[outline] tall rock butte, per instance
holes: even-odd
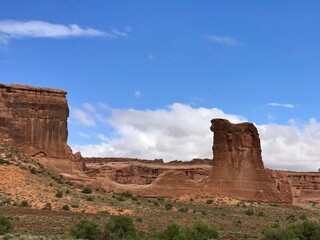
[[[67,144],[68,131],[67,128],[67,119],[69,115],[69,110],[66,98],[67,92],[55,89],[34,87],[14,84],[8,85],[0,83],[0,139],[7,142],[11,145],[19,148],[31,156],[35,156],[39,155],[56,158],[69,158],[73,152]]]
[[[292,203],[292,196],[291,185],[286,179],[280,180],[273,176],[271,171],[264,168],[261,153],[260,139],[256,127],[251,123],[245,123],[233,124],[224,119],[212,119],[211,129],[214,133],[214,139],[213,150],[214,154],[212,170],[209,175],[209,181],[205,188],[205,192],[213,192],[240,198],[268,202],[283,202]]]

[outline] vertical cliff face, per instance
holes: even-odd
[[[71,150],[67,144],[68,131],[67,130],[67,119],[69,115],[69,109],[67,103],[66,96],[67,92],[61,90],[45,88],[32,87],[24,85],[6,85],[0,83],[0,139],[6,141],[12,145],[21,149],[28,154],[33,156],[38,155],[43,155],[48,157],[63,158],[67,158],[72,154]]]
[[[257,130],[252,123],[247,123],[233,124],[224,119],[213,119],[211,129],[214,133],[214,144],[213,148],[214,154],[212,171],[210,172],[207,186],[205,188],[206,192],[213,192],[245,199],[268,202],[279,202],[292,203],[292,193],[289,181],[277,181],[270,171],[264,168],[261,153],[260,138]]]
[[[247,123],[231,124],[228,120],[222,119],[214,119],[210,122],[212,123],[211,129],[214,133],[214,142],[213,146],[214,156],[214,166],[227,166],[235,168],[263,169],[264,167],[261,155],[261,148],[259,135],[257,130],[255,126],[251,123]]]

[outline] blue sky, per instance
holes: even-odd
[[[236,122],[244,120],[253,122],[257,125],[261,135],[266,166],[287,169],[317,170],[320,166],[320,156],[316,150],[320,148],[319,101],[320,51],[320,3],[316,1],[115,1],[14,1],[0,1],[0,83],[16,83],[64,89],[68,91],[68,101],[71,112],[69,124],[69,142],[75,151],[80,150],[86,155],[107,155],[188,160],[193,157],[211,157],[212,135],[209,130],[211,118],[219,116],[228,118]]]

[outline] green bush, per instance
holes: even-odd
[[[252,208],[250,208],[246,210],[245,213],[246,215],[250,216],[254,215],[254,212]]]
[[[85,186],[82,190],[82,193],[89,194],[93,193],[92,192],[92,189],[91,188],[86,186],[86,188]]]
[[[94,201],[94,200],[93,196],[88,196],[86,200],[89,201]]]
[[[62,210],[68,211],[69,209],[70,211],[70,207],[68,205],[64,205],[63,207],[62,205]]]
[[[214,200],[210,199],[205,202],[208,204],[212,204],[214,202],[212,201]]]
[[[10,162],[6,160],[2,159],[0,159],[0,165],[9,164],[10,164]]]
[[[82,220],[72,228],[70,232],[71,236],[75,237],[77,239],[84,239],[93,240],[100,239],[101,233],[101,232],[97,224],[94,222],[87,220]]]
[[[1,215],[0,216],[0,235],[4,235],[11,232],[13,228],[11,221],[8,217]]]
[[[214,239],[219,239],[219,234],[217,230],[213,227],[206,224],[200,221],[197,221],[189,230],[188,227],[185,231],[187,232],[188,239],[192,240],[193,239],[201,240]]]
[[[132,220],[131,217],[127,216],[119,215],[114,215],[116,216],[112,216],[105,226],[105,228],[103,234],[103,239],[109,240],[110,239],[130,239],[134,238],[137,234],[137,230],[136,230]]]
[[[174,206],[170,203],[167,203],[165,206],[166,211],[167,210],[171,210],[173,207]]]
[[[22,202],[21,200],[20,206],[23,207],[28,207],[29,205],[27,200],[23,200]]]
[[[63,194],[62,191],[57,191],[56,195],[54,195],[58,198],[62,198]]]
[[[52,210],[52,206],[50,202],[47,202],[43,208],[43,210],[47,210],[51,211]]]
[[[196,222],[193,226],[189,227],[183,227],[175,223],[170,224],[163,232],[159,234],[160,239],[165,240],[176,240],[174,239],[181,240],[198,240],[219,239],[219,234],[217,230],[215,228],[208,225],[204,223],[199,221],[200,222]]]
[[[120,194],[124,197],[128,198],[132,198],[133,197],[132,193],[128,192],[123,192]]]
[[[308,221],[305,221],[298,224],[292,225],[287,228],[268,228],[266,229],[262,232],[263,236],[262,240],[300,240],[298,239],[305,240],[316,240],[320,239],[320,225],[316,223]]]

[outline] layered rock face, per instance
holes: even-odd
[[[261,152],[260,140],[258,132],[256,128],[252,123],[248,123],[232,124],[227,120],[223,119],[213,119],[211,123],[212,123],[211,129],[214,133],[214,145],[213,143],[214,160],[213,165],[222,167],[224,166],[231,167],[239,169],[241,168],[256,169],[265,169],[262,161]]]
[[[292,193],[290,184],[287,180],[277,181],[270,171],[264,169],[261,154],[260,138],[256,128],[252,123],[247,123],[233,124],[224,119],[213,119],[211,129],[214,133],[214,142],[213,149],[214,155],[213,164],[213,168],[209,176],[209,181],[205,188],[206,192],[214,192],[241,198],[267,202],[292,202]]]
[[[32,87],[24,85],[6,85],[0,83],[0,139],[7,142],[12,145],[19,148],[31,156],[43,156],[57,158],[67,158],[71,156],[72,152],[67,143],[67,138],[68,134],[67,127],[67,119],[69,115],[69,109],[67,103],[66,96],[67,92],[61,90],[45,88]]]

